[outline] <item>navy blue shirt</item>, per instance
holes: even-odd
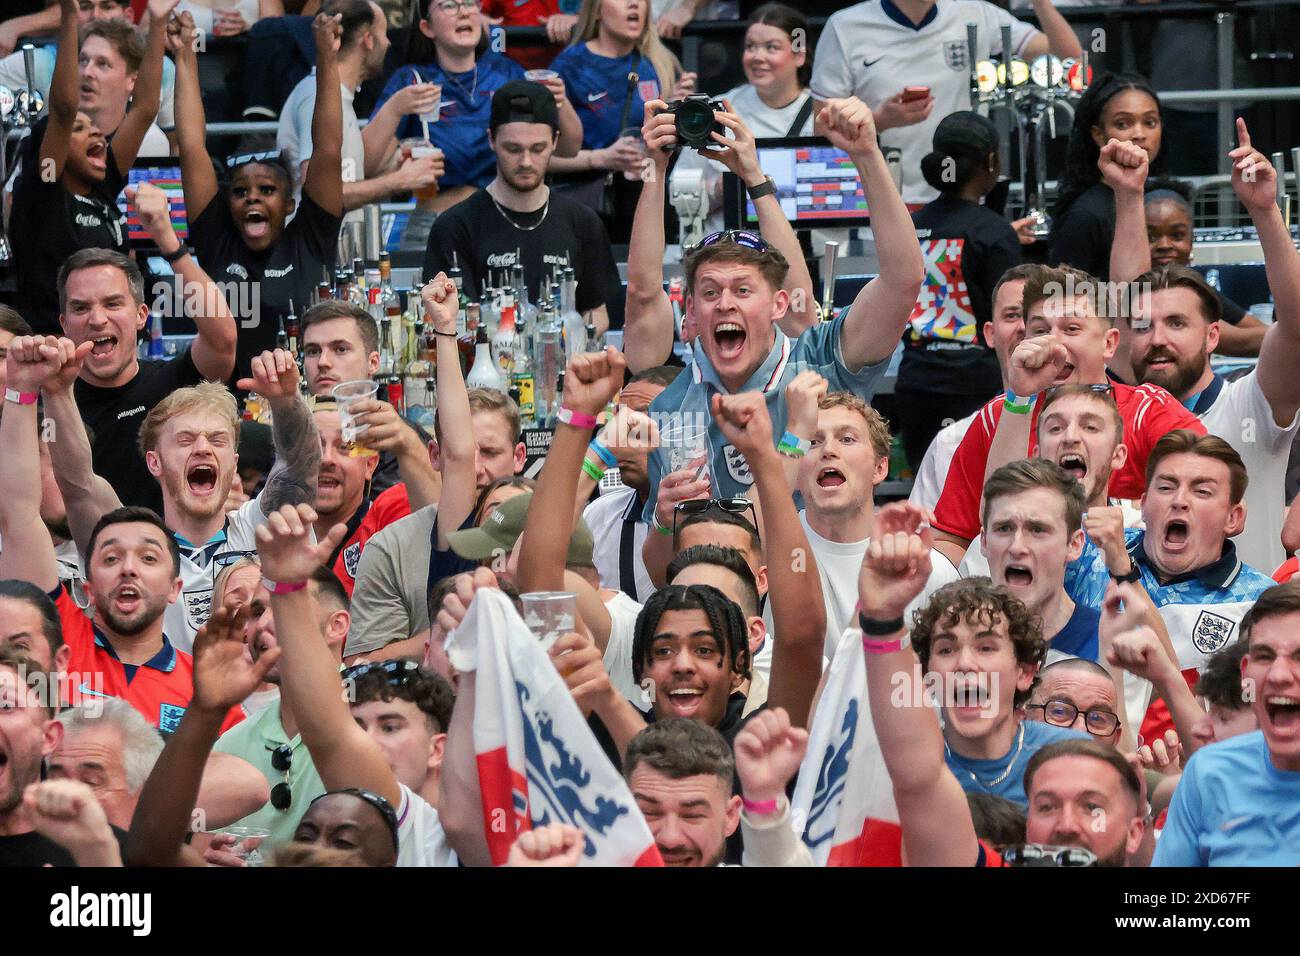
[[[1100,611],[1077,603],[1074,612],[1060,631],[1049,639],[1049,650],[1096,662],[1099,656],[1098,630],[1100,622]]]
[[[437,83],[441,88],[441,103],[438,121],[429,125],[429,140],[445,154],[445,175],[438,181],[441,188],[465,185],[485,187],[495,176],[495,158],[488,141],[491,100],[495,92],[508,81],[525,78],[523,66],[501,54],[488,50],[478,59],[474,70],[457,73],[447,73],[436,63],[403,66],[390,77],[371,115],[372,120],[388,99],[400,89],[419,81]],[[397,128],[397,138],[402,139],[424,137],[424,127],[416,113],[403,117]]]
[[[628,91],[628,77],[637,57],[635,51],[621,58],[610,58],[593,53],[584,42],[564,49],[550,67],[560,74],[566,86],[567,93],[582,124],[584,132],[582,147],[586,149],[601,149],[610,145],[620,136],[624,104]],[[638,82],[633,88],[625,126],[641,128],[644,121],[644,103],[661,97],[660,82],[653,65],[643,57],[637,67]]]

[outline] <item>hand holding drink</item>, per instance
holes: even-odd
[[[376,451],[361,444],[356,440],[368,429],[368,425],[358,425],[351,409],[361,401],[375,398],[378,390],[378,383],[368,379],[340,383],[333,388],[331,394],[337,404],[339,414],[342,439],[348,447],[348,456],[353,457],[368,457],[376,455]]]

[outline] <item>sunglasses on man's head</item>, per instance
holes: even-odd
[[[371,673],[379,673],[384,675],[389,686],[401,686],[411,681],[420,670],[420,665],[412,660],[398,659],[378,662],[365,662],[350,666],[343,671],[344,680],[355,681]]]
[[[770,251],[770,246],[762,237],[755,233],[743,230],[726,230],[715,232],[705,237],[696,245],[687,250],[688,253],[720,243],[727,242],[747,248],[757,252],[764,253]]]
[[[752,513],[751,523],[757,529],[756,511],[752,502],[745,498],[737,496],[725,498],[693,499],[679,502],[674,506],[673,529],[674,538],[677,536],[679,517],[684,518],[716,510],[734,514],[743,514],[747,511]]]
[[[1106,383],[1097,383],[1087,384],[1085,387],[1093,393],[1102,394],[1108,394],[1113,392],[1113,385],[1108,382]],[[1046,395],[1051,395],[1070,384],[1075,383],[1061,383],[1063,384],[1053,385],[1044,390]]]

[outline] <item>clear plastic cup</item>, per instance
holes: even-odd
[[[237,839],[228,851],[243,860],[247,867],[261,867],[266,865],[266,857],[263,851],[264,844],[270,834],[269,829],[247,826],[234,826],[225,829],[225,833]]]
[[[378,383],[368,379],[340,383],[332,389],[331,394],[338,407],[343,442],[347,445],[349,457],[368,457],[376,455],[376,451],[365,447],[358,442],[358,438],[367,430],[368,425],[358,426],[349,409],[358,402],[376,397],[378,390]]]
[[[401,140],[402,161],[430,156],[437,157],[443,155],[442,151],[427,140],[420,138]],[[417,201],[434,199],[438,192],[438,185],[436,180],[431,185],[414,190],[413,194]]]
[[[441,87],[437,85],[437,97],[429,110],[418,114],[420,120],[425,126],[439,122],[441,100]]]
[[[569,592],[529,592],[521,595],[524,622],[538,639],[545,651],[560,637],[575,630],[577,615],[576,594]]]
[[[679,425],[663,429],[660,434],[660,445],[666,452],[670,472],[691,468],[697,469],[696,478],[711,480],[711,450],[707,425]]]
[[[637,127],[628,127],[621,131],[619,138],[633,141],[641,153],[643,160],[647,156],[641,128]],[[640,181],[643,169],[639,168],[633,171],[623,171],[624,178],[629,181]]]
[[[557,78],[559,75],[556,71],[548,69],[531,69],[526,71],[524,75],[526,80],[541,83]]]

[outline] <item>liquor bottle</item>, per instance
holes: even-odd
[[[473,365],[466,379],[467,388],[483,388],[504,390],[506,384],[491,354],[491,349],[486,328],[480,324],[476,330],[474,360]]]
[[[586,337],[585,322],[576,309],[576,282],[573,278],[573,270],[566,269],[561,287],[562,291],[562,307],[560,322],[563,329],[566,356],[572,356],[584,350]]]
[[[516,363],[516,357],[521,349],[515,324],[515,310],[508,291],[503,296],[500,321],[496,332],[492,338],[492,349],[493,357],[506,382],[511,381]]]
[[[286,328],[285,316],[282,313],[278,318],[278,324],[276,336],[276,349],[289,350],[289,340]]]
[[[456,288],[458,303],[458,318],[463,317],[468,301],[464,288],[464,281],[463,272],[459,266],[457,253],[453,249],[453,264],[446,274],[452,280]]]
[[[589,317],[585,326],[585,351],[589,353],[604,351],[599,341],[595,324]]]
[[[388,251],[380,252],[378,268],[378,300],[380,314],[386,315],[392,323],[393,343],[396,355],[404,354],[406,346],[406,332],[402,317],[401,298],[393,288],[391,273],[391,260]]]
[[[299,357],[299,349],[300,323],[295,311],[293,300],[289,299],[289,311],[284,320],[284,324],[288,341],[287,347],[296,360]]]
[[[354,258],[352,271],[349,283],[347,301],[351,304],[362,309],[368,309],[369,299],[366,284],[364,264],[363,260],[359,258]]]
[[[468,375],[469,370],[472,366],[476,351],[476,336],[478,328],[482,326],[479,303],[470,300],[467,306],[466,325],[464,330],[458,337],[457,342],[461,360],[462,374]]]
[[[532,362],[534,378],[534,417],[538,425],[545,426],[555,413],[558,395],[554,388],[557,377],[564,367],[564,350],[562,340],[562,329],[548,301],[542,305],[534,335],[535,349]]]
[[[333,292],[328,267],[322,266],[322,278],[317,286],[314,298],[313,305],[333,298]]]

